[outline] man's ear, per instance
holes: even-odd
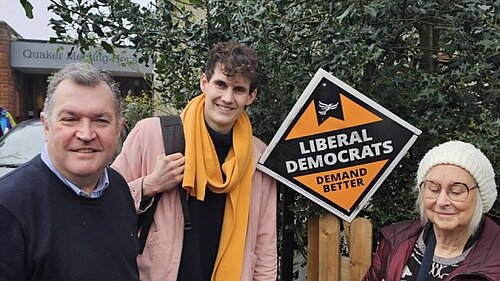
[[[124,117],[120,117],[118,121],[117,122],[118,126],[117,127],[117,138],[119,138],[125,126],[125,119]]]
[[[205,92],[206,85],[209,83],[207,82],[209,82],[205,73],[202,73],[200,77],[200,88],[203,93]]]
[[[47,119],[46,113],[45,112],[41,112],[40,114],[40,118],[43,125],[46,126],[48,122]]]
[[[123,129],[125,127],[126,119],[123,117],[122,116],[120,121],[121,125],[120,128]]]
[[[247,106],[251,105],[256,98],[257,94],[257,89],[256,89],[248,96],[250,96],[246,103]]]
[[[126,121],[124,117],[121,117],[119,121],[119,125],[120,131],[121,132],[125,126]]]
[[[49,130],[49,121],[45,112],[41,112],[40,114],[40,118],[44,128],[44,132],[47,133]]]

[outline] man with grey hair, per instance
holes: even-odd
[[[0,280],[104,280],[139,280],[136,259],[138,252],[135,209],[126,181],[115,171],[108,166],[114,155],[117,141],[124,123],[120,113],[120,98],[116,85],[108,75],[86,63],[75,63],[67,66],[55,74],[49,83],[44,108],[41,117],[47,142],[41,153],[0,180]]]

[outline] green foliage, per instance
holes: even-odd
[[[248,110],[253,121],[255,134],[265,141],[270,140],[303,90],[318,68],[322,67],[424,132],[359,215],[369,217],[378,226],[415,216],[413,187],[418,162],[431,147],[450,139],[459,139],[471,142],[480,147],[492,162],[499,182],[500,155],[499,150],[500,112],[499,108],[500,24],[500,2],[483,0],[433,1],[401,1],[397,0],[347,1],[250,0],[230,1],[216,0],[177,2],[160,1],[159,6],[140,7],[126,0],[112,0],[112,6],[103,5],[106,1],[87,1],[79,6],[69,4],[76,1],[52,1],[51,9],[63,19],[51,22],[59,36],[67,36],[71,27],[75,27],[75,41],[82,47],[103,44],[130,44],[136,47],[145,60],[154,59],[156,74],[155,90],[162,94],[162,100],[180,108],[199,91],[198,81],[207,51],[216,41],[233,40],[252,45],[262,56],[266,81],[259,90],[256,102]],[[302,225],[310,215],[325,212],[299,195],[295,205],[297,225]],[[491,214],[500,218],[500,205],[498,200]],[[206,14],[205,18],[199,16],[200,12]]]
[[[134,127],[136,123],[142,119],[152,116],[152,102],[150,97],[148,93],[143,93],[139,96],[136,96],[129,93],[125,98],[123,102],[123,116],[126,121],[126,128],[130,129]]]
[[[33,7],[29,0],[19,0],[25,12],[26,17],[30,19],[33,19]]]
[[[451,3],[438,1],[418,1],[414,4],[404,1],[294,1],[254,1],[233,2],[209,1],[211,15],[208,19],[208,42],[232,39],[252,44],[262,55],[268,80],[265,86],[261,88],[256,104],[249,108],[257,134],[267,141],[275,133],[281,122],[316,70],[320,67],[325,69],[422,130],[423,134],[376,194],[361,214],[374,220],[377,226],[415,216],[414,207],[415,196],[412,192],[418,162],[429,148],[450,139],[459,139],[474,143],[482,149],[496,168],[500,163],[498,152],[500,122],[499,115],[499,46],[492,43],[500,41],[498,5],[494,6],[487,1],[460,1]],[[298,225],[303,222],[304,218],[320,211],[305,198],[297,200],[296,208]],[[423,41],[422,37],[428,38],[432,33],[430,46]],[[498,216],[500,211],[498,203],[492,213]]]

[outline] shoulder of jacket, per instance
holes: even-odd
[[[498,246],[500,246],[500,225],[498,225],[496,221],[491,218],[487,216],[485,216],[484,227],[484,231],[488,232],[493,238],[494,240],[494,244]]]
[[[406,238],[412,237],[417,234],[421,231],[423,227],[419,219],[414,220],[408,220],[397,222],[387,226],[381,228],[380,231],[383,236],[384,237],[391,240],[392,239],[399,236]]]
[[[253,147],[257,149],[260,153],[258,154],[261,154],[267,147],[267,145],[261,140],[257,137],[256,136],[252,136],[253,142]]]
[[[160,119],[157,117],[151,117],[143,119],[142,119],[137,122],[130,132],[129,135],[140,135],[137,137],[143,138],[150,139],[152,135],[161,135],[161,126]]]
[[[160,125],[160,118],[158,117],[150,117],[142,119],[137,122],[136,127],[139,126],[150,126],[156,124]]]
[[[51,171],[41,165],[45,165],[40,158],[39,154],[32,159],[14,170],[3,176],[0,180],[0,204],[4,204],[1,202],[9,202],[14,204],[27,205],[31,205],[28,202],[34,198],[39,198],[38,195],[44,195],[49,188],[50,178],[45,174]]]

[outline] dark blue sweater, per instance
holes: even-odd
[[[94,199],[85,198],[77,195],[68,187],[43,163],[39,155],[26,164],[0,179],[0,280],[18,281],[27,280],[51,281],[90,280],[94,281],[101,280],[105,281],[116,280],[130,281],[139,280],[136,259],[138,252],[138,244],[136,234],[136,217],[133,203],[126,181],[115,171],[108,167],[108,172],[110,184],[100,198]]]

